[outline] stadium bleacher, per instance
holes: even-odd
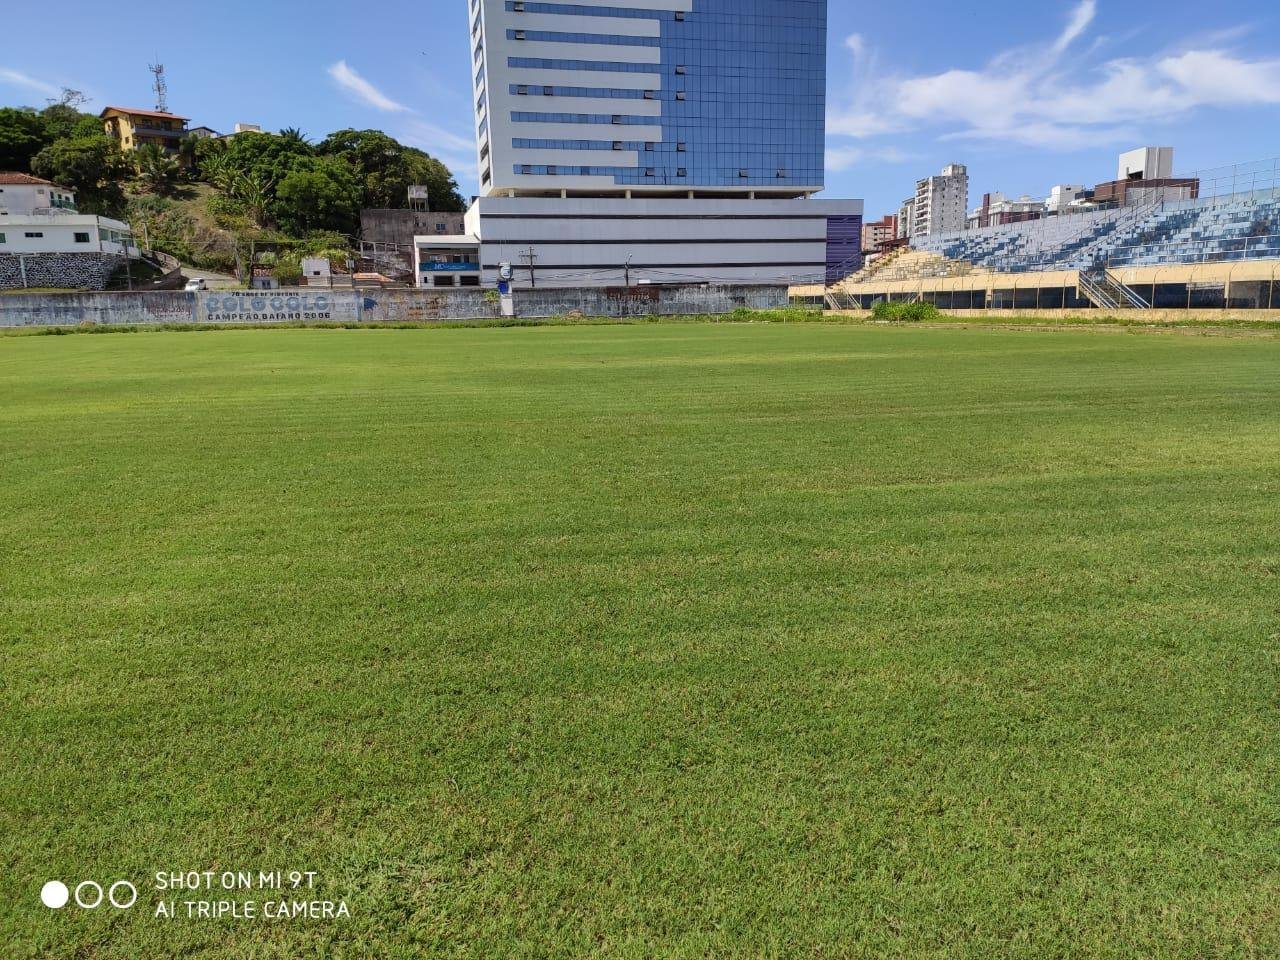
[[[1010,273],[1057,270],[1091,271],[1116,267],[1280,258],[1280,188],[1199,199],[1159,200],[1151,203],[915,239],[912,248],[987,270]]]

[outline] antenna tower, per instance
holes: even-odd
[[[153,86],[156,98],[156,112],[168,113],[167,96],[167,83],[164,75],[165,71],[163,64],[151,64],[148,69],[156,76]]]

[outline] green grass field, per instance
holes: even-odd
[[[1034,958],[1280,957],[1280,338],[768,325],[668,325],[474,330],[292,330],[0,339],[0,570],[0,956],[7,958],[583,957]],[[271,898],[271,893],[157,893],[156,871],[317,871],[314,899],[344,900],[349,919],[156,919],[165,900]],[[42,907],[43,882],[127,879],[141,891],[132,910]]]

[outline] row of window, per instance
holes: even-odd
[[[74,232],[74,242],[79,243],[89,243],[91,239],[90,233],[86,232]],[[29,231],[24,233],[24,238],[29,239],[42,239],[46,235],[41,231]],[[7,243],[6,233],[0,232],[0,244]],[[104,235],[103,239],[107,239]]]
[[[662,43],[659,37],[626,36],[609,34],[596,34],[508,29],[506,39],[520,41],[537,41],[632,46],[658,47]]]
[[[575,87],[567,87],[548,85],[510,84],[509,91],[512,95],[529,96],[558,96],[609,99],[645,99],[645,91],[634,89]]]
[[[515,149],[595,150],[632,151],[654,152],[658,145],[655,141],[566,140],[527,138],[513,138],[512,145]],[[675,148],[677,152],[687,152],[687,144],[682,141],[676,141]]]
[[[741,78],[750,77],[783,81],[792,80],[818,82],[824,78],[824,71],[812,66],[803,57],[784,64],[777,61],[756,61],[728,51],[721,62],[714,62],[714,58],[707,56],[686,56],[671,68],[676,75],[689,75],[691,61],[706,69],[701,72],[728,78]],[[593,60],[508,56],[507,61],[508,67],[521,69],[564,70],[619,73],[637,73],[659,75],[669,70],[664,64]]]
[[[513,171],[518,175],[547,176],[624,176],[642,172],[643,177],[650,178],[673,175],[668,170],[651,167],[638,168],[593,166],[516,164]],[[747,168],[739,168],[737,175],[740,179],[749,179],[753,176]],[[683,178],[688,176],[687,168],[679,167],[675,169],[674,176]],[[775,178],[787,178],[787,170],[780,169],[774,174]]]
[[[590,16],[668,20],[680,22],[685,20],[685,13],[681,11],[671,11],[642,10],[622,7],[596,7],[574,4],[565,4],[542,2],[527,2],[527,0],[507,0],[505,9],[510,12],[522,12],[563,14],[579,16]]]
[[[810,0],[801,7],[805,0],[788,0],[788,6],[780,9],[779,0],[733,0],[732,4],[720,3],[726,12],[717,13],[712,4],[701,2],[698,16],[701,21],[727,18],[755,20],[792,24],[811,24],[824,20],[826,5],[825,0]],[[578,16],[593,16],[605,18],[645,19],[681,22],[687,18],[685,12],[621,6],[616,7],[592,6],[576,3],[536,2],[532,0],[506,0],[505,9],[509,12],[545,13]]]
[[[658,126],[661,118],[650,116],[590,114],[556,113],[513,111],[512,116],[513,122],[531,122],[630,125]]]
[[[542,96],[574,96],[650,100],[669,99],[656,90],[625,90],[606,88],[580,88],[564,87],[558,88],[552,85],[533,86],[525,84],[513,84],[510,92],[520,96],[537,95],[540,89]],[[674,100],[686,100],[685,91],[674,91]]]

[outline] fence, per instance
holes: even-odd
[[[142,325],[200,323],[218,324],[324,322],[424,322],[497,318],[500,306],[481,289],[450,290],[319,291],[315,290],[103,293],[13,294],[0,296],[0,327],[100,324]],[[788,305],[786,287],[734,285],[730,286],[681,285],[604,288],[521,290],[513,292],[517,317],[547,318],[573,314],[617,318],[636,316],[720,315],[739,309],[773,309]]]
[[[1049,309],[1091,310],[1097,307],[1081,290],[1074,271],[1045,274],[1001,274],[979,273],[969,276],[898,281],[884,284],[881,290],[853,293],[831,289],[827,291],[828,303],[838,309],[866,309],[881,301],[902,302],[928,302],[946,310],[1026,310]],[[1110,275],[1155,308],[1231,310],[1280,309],[1280,260],[1224,263],[1176,264],[1157,267],[1116,268]],[[875,289],[874,280],[865,285]]]

